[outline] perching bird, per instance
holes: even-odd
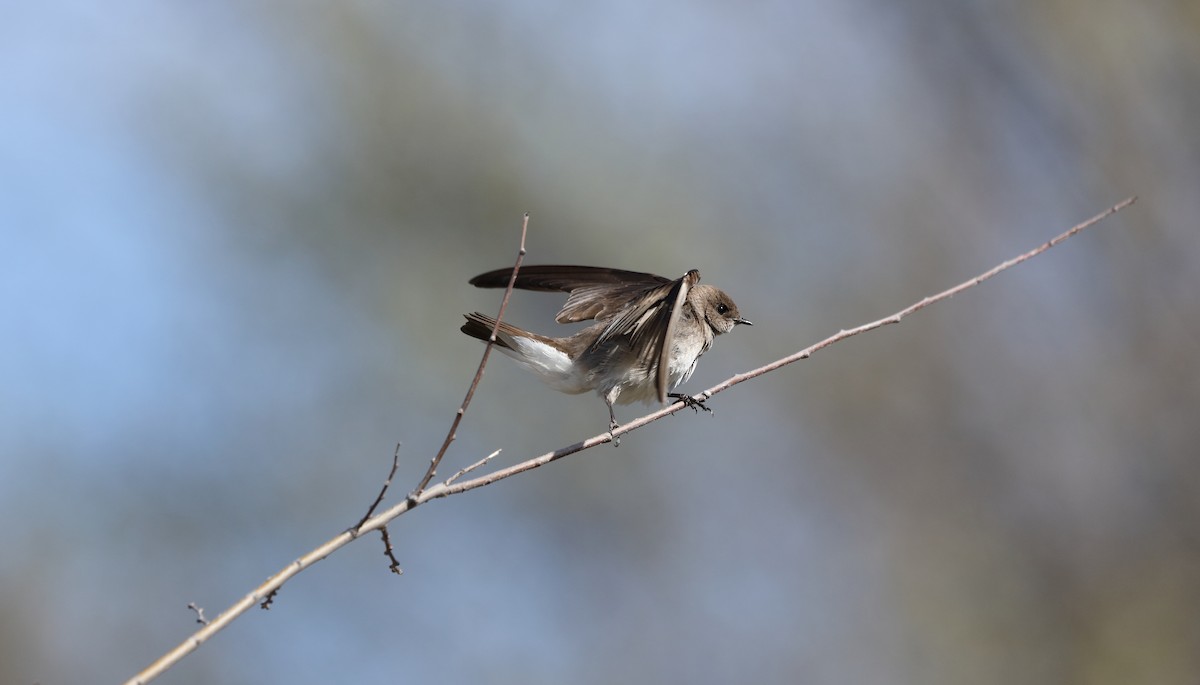
[[[556,390],[574,395],[594,389],[608,405],[611,429],[618,427],[612,405],[655,400],[665,404],[670,391],[691,377],[700,356],[709,349],[715,337],[741,324],[753,325],[739,315],[738,308],[726,293],[710,285],[697,285],[701,274],[693,269],[675,281],[651,274],[588,266],[547,265],[521,267],[513,284],[516,289],[569,292],[566,303],[555,318],[560,324],[594,319],[597,323],[571,336],[556,338],[535,334],[502,321],[496,335],[498,348]],[[494,319],[478,312],[467,315],[462,332],[487,342],[496,323]],[[500,269],[475,276],[469,283],[482,288],[507,288],[513,269]],[[670,395],[686,402],[690,397]]]

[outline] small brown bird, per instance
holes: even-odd
[[[557,338],[535,334],[502,321],[497,332],[496,346],[553,388],[572,395],[594,390],[607,402],[611,429],[618,427],[612,405],[655,400],[665,403],[669,395],[691,404],[689,397],[667,393],[691,377],[700,356],[709,349],[715,337],[741,324],[753,325],[739,315],[738,308],[727,294],[713,286],[699,285],[700,273],[693,269],[675,281],[652,274],[586,266],[547,265],[521,267],[514,288],[541,291],[560,291],[570,294],[556,319],[560,324],[594,319],[597,323],[570,336]],[[487,342],[496,320],[478,312],[467,315],[462,332]],[[507,288],[513,269],[501,269],[475,276],[469,283],[482,288]]]

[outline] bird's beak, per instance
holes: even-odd
[[[751,326],[754,324],[750,321],[742,318],[738,318],[734,320],[734,324],[742,324]]]

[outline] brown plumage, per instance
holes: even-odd
[[[612,404],[668,399],[668,391],[689,378],[699,357],[710,347],[714,337],[750,321],[741,318],[735,304],[724,292],[712,286],[698,285],[700,273],[693,269],[675,281],[652,274],[599,267],[550,265],[522,267],[513,286],[518,289],[568,293],[567,300],[555,319],[561,323],[595,320],[595,324],[573,335],[560,338],[538,335],[502,321],[496,337],[499,349],[525,366],[554,388],[572,395],[594,389],[608,404],[611,428],[617,426]],[[472,313],[460,330],[485,342],[491,336],[495,320],[481,313]],[[484,288],[507,288],[513,270],[500,269],[475,276],[469,283]]]

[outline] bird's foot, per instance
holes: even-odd
[[[615,448],[620,446],[620,436],[615,435],[615,430],[621,426],[616,421],[613,417],[610,421],[610,438]]]
[[[690,395],[679,393],[671,393],[667,396],[682,403],[686,406],[692,408],[697,414],[701,409],[707,413],[712,414],[713,410],[705,405],[705,400],[699,400]]]

